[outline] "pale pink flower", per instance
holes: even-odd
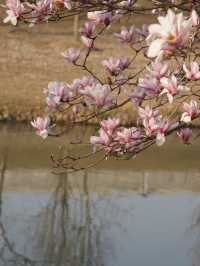
[[[113,58],[109,58],[108,60],[104,60],[102,61],[102,65],[109,71],[111,75],[117,76],[118,75],[124,70],[127,68],[128,68],[130,62],[128,58],[119,58],[121,59]]]
[[[86,47],[86,48],[90,49],[94,48],[94,43],[93,39],[87,37],[83,35],[82,34],[81,39],[83,43]]]
[[[41,136],[43,139],[47,138],[48,134],[48,132],[50,125],[50,119],[47,117],[44,118],[38,117],[36,119],[31,122],[31,124],[36,130],[37,135]]]
[[[121,28],[121,32],[119,33],[115,33],[115,35],[121,43],[132,43],[134,40],[134,35],[135,33],[133,25],[132,28],[131,26],[129,30],[127,27],[123,27]]]
[[[113,19],[112,13],[105,10],[101,10],[103,11],[96,11],[88,12],[87,16],[89,20],[93,21],[96,25],[101,24],[109,25]]]
[[[76,63],[76,62],[80,56],[80,49],[74,48],[70,48],[61,54],[65,59],[68,63]]]
[[[153,62],[150,67],[147,68],[151,76],[159,80],[165,76],[168,75],[169,71],[169,65],[165,63],[157,62]]]
[[[183,142],[184,144],[188,144],[190,139],[192,135],[192,130],[189,128],[183,128],[178,132],[177,133],[177,134]]]
[[[134,104],[137,106],[140,106],[143,101],[145,98],[146,92],[145,94],[145,89],[140,87],[136,87],[133,91],[129,97],[133,103]]]
[[[191,100],[190,103],[188,103],[184,102],[183,104],[183,108],[184,112],[181,117],[180,121],[187,123],[190,123],[192,120],[193,119],[198,116],[200,112],[197,102],[195,100]]]
[[[39,0],[38,2],[37,0],[35,4],[31,4],[27,2],[26,5],[30,8],[32,9],[32,14],[31,12],[32,18],[31,22],[32,24],[30,25],[33,25],[40,22],[46,21],[50,18],[52,9],[53,9],[53,0]]]
[[[186,87],[178,84],[178,82],[177,78],[173,75],[169,78],[163,77],[160,81],[163,88],[163,89],[160,94],[161,95],[166,94],[168,98],[169,103],[171,104],[173,101],[173,97],[181,92],[186,92],[190,89]]]
[[[91,38],[93,33],[95,29],[95,23],[92,21],[87,21],[84,25],[84,26],[82,30],[82,34],[88,38]]]
[[[82,79],[74,79],[72,83],[67,85],[65,92],[65,98],[68,98],[68,100],[77,96],[80,96],[79,93],[81,89],[83,91],[86,87],[90,86],[94,86],[98,84],[99,83],[95,78],[91,77],[84,76]]]
[[[159,128],[158,122],[159,114],[159,110],[157,109],[153,109],[146,105],[144,109],[140,107],[138,108],[138,112],[141,119],[142,119],[144,128],[147,135],[150,136],[156,133]]]
[[[83,78],[79,80],[80,82],[80,89],[83,89],[88,86],[94,86],[98,84],[99,82],[93,77],[84,76]]]
[[[192,21],[192,25],[195,27],[200,25],[200,18],[196,11],[197,10],[193,10],[191,14]]]
[[[48,91],[47,89],[48,96],[46,100],[47,104],[47,106],[51,108],[56,108],[59,104],[60,106],[61,101],[65,101],[66,95],[66,89],[64,83],[56,81],[52,82],[51,81],[48,85]]]
[[[94,84],[95,85],[85,87],[85,88],[79,91],[84,97],[85,99],[85,101],[88,106],[95,105],[99,108],[102,107],[108,107],[112,105],[113,101],[113,99],[111,95],[110,96],[111,92],[110,88],[108,85]]]
[[[144,106],[146,107],[144,108],[139,107],[138,109],[138,113],[141,119],[142,118],[143,120],[147,119],[150,119],[151,117],[155,117],[159,115],[159,110],[157,109],[153,109],[149,107],[151,106],[146,105],[148,106]]]
[[[169,126],[169,121],[165,119],[164,119],[160,116],[158,120],[158,127],[159,127],[158,131],[156,135],[156,143],[158,146],[162,146],[165,142],[166,138],[165,140],[165,135],[167,131],[168,130],[170,125]]]
[[[169,127],[169,123],[168,120],[159,115],[159,110],[157,109],[153,109],[148,106],[146,106],[145,109],[138,107],[139,115],[142,119],[144,128],[147,136],[155,136],[156,138],[156,144],[159,146],[163,145],[165,141],[165,135]]]
[[[106,120],[101,121],[100,126],[101,124],[101,126],[104,130],[106,132],[110,135],[112,135],[116,129],[120,124],[120,120],[115,118],[109,118]]]
[[[6,5],[8,8],[7,12],[6,10],[7,16],[3,21],[5,23],[11,22],[11,24],[15,26],[17,23],[18,18],[22,15],[25,9],[23,4],[19,1],[21,0],[8,0],[6,1]]]
[[[166,16],[162,16],[158,17],[158,20],[159,24],[153,24],[149,26],[149,34],[147,38],[147,42],[149,45],[147,56],[151,58],[159,56],[159,58],[164,51],[169,52],[171,52],[176,49],[180,49],[183,48],[188,41],[191,35],[192,27],[192,21],[191,19],[187,19],[187,20],[184,18],[182,13],[177,14],[177,15],[170,9],[169,9]]]
[[[156,136],[156,142],[157,146],[162,146],[165,142],[166,140],[165,135],[159,132],[158,132]]]
[[[122,127],[121,129],[116,132],[116,135],[115,140],[116,140],[122,145],[126,145],[127,149],[129,145],[133,145],[135,141],[135,145],[136,143],[136,141],[140,139],[141,139],[141,132],[136,128],[135,127],[127,128]]]
[[[161,88],[159,80],[151,75],[145,75],[144,78],[140,78],[138,83],[138,87],[143,89],[144,90],[146,95],[150,97],[153,97],[159,94],[161,90]]]
[[[183,64],[183,70],[185,71],[187,79],[195,81],[200,79],[200,77],[199,64],[196,62],[191,62],[190,67],[190,69],[187,68],[186,64]]]
[[[145,131],[147,136],[151,136],[155,134],[156,134],[157,130],[158,132],[159,126],[157,122],[157,119],[155,117],[151,117],[148,119],[144,119],[143,121],[143,125],[145,129]]]

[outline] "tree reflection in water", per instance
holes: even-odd
[[[200,266],[200,206],[199,206],[195,208],[193,215],[193,219],[191,229],[193,233],[194,239],[194,244],[192,250],[191,249],[192,255],[192,266]]]
[[[14,245],[7,235],[5,227],[2,221],[2,213],[0,221],[0,265],[11,266],[72,266],[103,266],[108,257],[112,255],[112,245],[106,232],[110,227],[117,226],[121,226],[117,219],[121,220],[120,210],[109,198],[89,191],[89,184],[88,174],[84,172],[81,185],[81,191],[74,188],[71,181],[73,177],[69,177],[65,172],[56,177],[58,181],[56,188],[49,198],[45,207],[41,208],[37,216],[32,217],[31,224],[34,224],[34,231],[33,238],[26,241],[28,246],[29,242],[32,249],[30,258],[23,254],[17,253],[17,243]],[[105,217],[109,211],[109,217],[117,216],[114,224],[109,224],[109,219]],[[99,205],[101,209],[101,214],[99,214]]]

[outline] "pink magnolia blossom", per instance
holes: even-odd
[[[116,76],[120,74],[121,72],[127,68],[128,68],[130,62],[128,58],[119,58],[121,59],[113,58],[109,58],[108,60],[104,60],[103,59],[102,64],[106,69],[107,70],[108,70],[110,74]]]
[[[178,84],[178,82],[177,78],[173,75],[169,78],[163,77],[160,82],[163,88],[163,89],[160,94],[161,95],[166,94],[168,98],[169,103],[171,104],[173,101],[173,97],[181,92],[186,92],[190,89],[188,88]]]
[[[198,107],[198,105],[196,101],[195,100],[191,100],[190,103],[188,103],[184,102],[183,105],[183,109],[184,111],[181,117],[180,121],[187,123],[190,123],[192,120],[193,119],[199,115],[200,111]]]
[[[170,125],[168,120],[163,118],[160,115],[158,122],[158,128],[159,128],[157,133],[156,136],[156,143],[158,146],[162,146],[165,142],[166,138],[165,140],[165,135],[167,131],[168,130]]]
[[[74,48],[69,48],[69,49],[61,54],[65,59],[68,63],[76,63],[76,62],[80,56],[80,49]]]
[[[139,107],[138,109],[138,113],[141,119],[145,120],[146,119],[150,119],[151,117],[155,117],[159,115],[159,110],[157,109],[153,109],[149,107],[151,106],[146,105],[148,106],[144,106],[146,107],[144,108]]]
[[[151,76],[159,80],[165,76],[168,75],[169,71],[169,65],[165,63],[157,62],[152,62],[151,67],[149,67],[147,68]]]
[[[99,83],[96,79],[92,77],[85,76],[81,79],[74,79],[72,83],[71,84],[67,84],[65,92],[65,100],[69,100],[74,98],[80,96],[80,91],[84,92],[83,91],[84,89],[89,86],[93,87],[95,86]]]
[[[145,109],[138,107],[139,115],[142,119],[144,128],[147,136],[156,136],[156,144],[159,146],[163,145],[165,141],[165,135],[167,131],[169,128],[169,121],[161,116],[160,114],[159,116],[159,110],[157,109],[153,109],[148,106],[146,106]]]
[[[192,135],[192,130],[189,128],[183,128],[178,132],[177,133],[177,134],[183,142],[184,144],[188,144],[190,139]]]
[[[38,117],[36,119],[31,122],[31,124],[36,130],[37,135],[41,136],[43,139],[47,138],[48,134],[48,132],[50,125],[50,119],[47,117],[44,118]]]
[[[156,57],[161,56],[164,51],[169,52],[171,52],[176,49],[180,49],[183,48],[188,41],[191,35],[192,27],[192,20],[190,19],[186,19],[184,18],[182,13],[180,13],[176,15],[173,11],[169,9],[166,16],[162,16],[158,17],[158,20],[159,24],[153,24],[149,26],[149,34],[147,38],[147,43],[149,46],[147,54],[148,57],[152,58]]]
[[[47,90],[48,95],[46,100],[47,104],[47,106],[51,108],[56,108],[59,104],[60,106],[61,101],[65,101],[66,95],[66,90],[65,85],[61,82],[56,81],[54,82],[50,82],[48,85],[48,92]]]
[[[117,131],[115,139],[116,140],[122,145],[126,145],[131,144],[131,142],[141,139],[141,132],[135,127],[128,128],[124,128],[122,127],[121,129]]]
[[[80,93],[84,96],[86,104],[89,106],[94,105],[98,107],[98,108],[103,107],[108,107],[112,105],[113,101],[113,99],[111,95],[110,96],[111,91],[109,86],[108,85],[94,84],[95,85],[85,87],[84,89],[80,90]]]
[[[100,123],[101,127],[99,131],[99,136],[92,136],[90,139],[91,144],[92,144],[99,147],[104,149],[106,153],[106,154],[113,155],[122,155],[127,153],[132,154],[133,154],[137,151],[142,148],[141,139],[142,141],[143,136],[139,130],[137,128],[133,127],[130,128],[120,127],[119,120],[117,119],[108,118],[107,120],[104,120]]]
[[[50,17],[52,15],[50,15],[53,8],[53,0],[37,0],[35,4],[26,3],[27,6],[32,9],[32,16],[31,25],[33,25],[40,22],[47,21]]]
[[[200,25],[200,18],[196,11],[197,10],[193,10],[191,15],[192,21],[192,25],[195,27]]]
[[[151,75],[146,74],[144,77],[145,78],[140,78],[138,83],[138,87],[143,89],[144,90],[146,95],[150,97],[153,97],[157,95],[161,92],[161,86],[159,80]]]
[[[109,25],[113,19],[112,13],[105,10],[101,10],[103,11],[96,11],[88,12],[87,16],[89,20],[93,21],[96,25],[101,24]]]
[[[115,118],[109,118],[106,120],[101,121],[100,126],[101,124],[101,126],[104,130],[104,131],[108,133],[108,135],[112,135],[116,129],[117,128],[118,128],[120,124],[120,120]]]
[[[80,84],[80,89],[83,89],[88,86],[94,86],[98,84],[99,83],[94,77],[84,76],[83,78],[79,80]]]
[[[93,39],[87,37],[83,35],[82,34],[81,39],[83,43],[86,47],[86,48],[91,49],[93,48],[94,50],[94,43]]]
[[[7,12],[6,10],[7,16],[3,21],[5,23],[11,22],[11,24],[15,26],[17,23],[18,18],[22,15],[25,9],[23,4],[22,4],[20,0],[8,0],[6,1],[6,5],[8,8]]]
[[[145,98],[146,92],[145,94],[145,89],[141,87],[136,87],[133,91],[129,97],[133,103],[134,104],[137,106],[140,106]]]
[[[196,62],[191,62],[190,67],[190,69],[187,68],[186,64],[183,64],[183,70],[185,71],[187,79],[195,81],[200,79],[200,77],[199,64]]]
[[[84,25],[83,29],[82,30],[82,34],[88,38],[91,38],[95,29],[95,23],[92,21],[87,21]]]
[[[135,33],[133,25],[132,28],[131,26],[129,30],[127,27],[123,27],[121,28],[121,32],[119,33],[115,33],[115,35],[121,43],[132,43],[134,40],[134,35]]]

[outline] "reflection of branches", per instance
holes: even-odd
[[[87,174],[84,175],[83,180],[83,194],[81,194],[79,200],[72,195],[72,189],[69,176],[63,173],[58,176],[58,184],[55,191],[49,201],[48,204],[39,216],[39,223],[37,227],[36,237],[37,255],[48,259],[58,266],[63,265],[99,265],[103,265],[102,258],[100,250],[102,250],[100,240],[100,230],[94,226],[91,216],[91,201],[88,186],[88,179]]]
[[[193,219],[191,228],[193,232],[195,235],[195,243],[192,249],[192,259],[193,263],[192,266],[199,266],[200,264],[200,248],[199,250],[200,244],[200,218],[199,205],[195,210],[194,214],[193,215]]]
[[[122,223],[117,224],[117,216],[122,212],[119,212],[119,208],[114,206],[111,198],[102,196],[103,204],[101,207],[101,196],[95,194],[90,191],[89,186],[90,180],[85,170],[83,176],[78,175],[80,183],[80,191],[77,192],[73,186],[75,175],[70,175],[66,173],[61,173],[58,177],[58,183],[56,188],[46,207],[39,213],[38,218],[37,229],[35,233],[35,251],[38,257],[47,259],[57,266],[65,265],[66,266],[90,266],[88,265],[103,266],[107,254],[109,257],[112,246],[108,244],[109,240],[107,234],[103,235],[112,225],[109,217],[115,217],[114,225],[120,226]],[[45,263],[41,265],[46,265]]]
[[[1,214],[2,198],[3,189],[5,177],[5,174],[7,166],[7,149],[5,149],[5,153],[4,151],[1,163],[0,174],[0,216]]]
[[[57,266],[94,266],[105,266],[104,262],[112,251],[113,245],[110,241],[107,233],[110,228],[114,226],[121,226],[121,211],[113,202],[112,197],[107,197],[104,195],[98,195],[90,190],[90,179],[85,170],[84,175],[78,175],[78,184],[74,187],[75,174],[70,175],[66,172],[56,176],[58,182],[56,187],[47,202],[44,208],[39,212],[37,216],[31,216],[31,223],[34,223],[34,237],[26,241],[27,246],[31,247],[31,255],[27,255],[15,247],[20,247],[20,243],[15,243],[15,239],[11,241],[7,227],[3,224],[3,218],[0,219],[0,265],[11,266],[48,266],[52,265]],[[116,220],[119,215],[119,224]],[[112,217],[116,217],[112,223]]]
[[[14,248],[14,247],[9,240],[6,234],[6,231],[0,217],[0,262],[1,260],[6,266],[7,264],[6,263],[7,259],[6,258],[8,251],[11,256],[12,257],[8,260],[13,264],[11,265],[22,266],[32,266],[36,265],[34,261],[33,261],[27,257],[17,252]],[[5,174],[7,167],[7,157],[8,153],[6,148],[5,150],[2,157],[0,172],[0,216],[2,215],[2,198],[4,185],[5,179]]]

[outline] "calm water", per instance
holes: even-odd
[[[57,175],[52,173],[49,157],[50,153],[56,151],[59,145],[67,145],[69,137],[43,142],[32,133],[21,128],[13,128],[2,126],[0,142],[1,161],[6,158],[5,173],[1,174],[0,185],[1,196],[0,223],[0,265],[7,266],[105,266],[200,266],[200,200],[199,143],[195,142],[193,147],[183,147],[174,138],[170,139],[164,148],[150,150],[131,161],[108,161],[101,165],[86,172],[79,172],[73,175],[64,173]],[[76,129],[72,135],[79,134],[80,130]]]

